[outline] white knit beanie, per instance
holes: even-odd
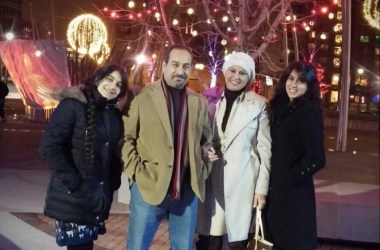
[[[243,52],[236,52],[232,54],[231,54],[224,63],[222,69],[223,73],[225,74],[228,68],[232,67],[233,66],[239,66],[243,68],[249,75],[251,80],[255,78],[255,63],[251,56]]]

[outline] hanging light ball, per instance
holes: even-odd
[[[69,45],[75,50],[82,54],[88,54],[91,56],[99,52],[107,43],[107,36],[108,36],[106,27],[99,17],[91,14],[85,14],[77,17],[72,20],[69,24],[67,32],[67,37]]]

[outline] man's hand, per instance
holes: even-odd
[[[266,201],[266,196],[261,194],[255,194],[254,199],[253,208],[257,208],[256,207],[261,210],[264,208]]]
[[[202,158],[205,163],[211,162],[211,163],[219,159],[218,155],[216,153],[215,149],[212,147],[208,148],[203,148],[202,151]]]

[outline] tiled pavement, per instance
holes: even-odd
[[[94,250],[125,250],[126,248],[125,236],[127,232],[127,228],[129,219],[127,214],[112,214],[107,222],[107,231],[105,235],[100,235],[98,239],[95,243]],[[54,227],[54,221],[51,219],[39,213],[11,213],[16,217],[28,223],[53,237],[55,236]],[[352,243],[333,242],[324,240],[323,243],[319,243],[318,250],[378,250],[379,248],[375,246],[356,246]],[[160,226],[155,236],[150,250],[169,250],[170,248],[168,233],[168,225],[165,220]]]

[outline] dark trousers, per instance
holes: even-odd
[[[0,117],[1,119],[5,119],[5,117],[6,119],[4,110],[5,104],[5,98],[0,98]]]
[[[199,239],[196,244],[196,249],[199,250],[221,250],[223,246],[223,236],[211,236],[199,235]],[[228,245],[230,250],[243,250],[247,248],[248,239],[243,241],[241,241],[229,242]]]
[[[89,242],[84,244],[72,246],[67,246],[67,250],[93,250],[93,241]]]

